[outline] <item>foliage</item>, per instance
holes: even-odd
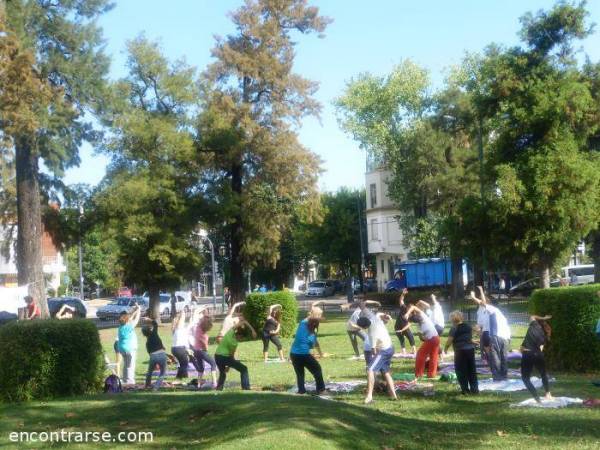
[[[200,151],[210,157],[210,169],[205,174],[204,182],[211,194],[214,219],[211,224],[228,229],[231,246],[230,282],[233,298],[240,298],[243,288],[244,271],[258,264],[274,265],[279,257],[279,245],[299,204],[309,212],[317,205],[317,177],[319,173],[319,159],[298,142],[296,128],[304,116],[317,114],[320,108],[312,97],[317,85],[292,72],[295,49],[292,33],[322,33],[329,21],[318,15],[318,8],[307,5],[305,0],[274,2],[266,0],[250,0],[231,15],[237,33],[218,39],[212,53],[216,61],[204,72],[205,94],[203,109],[197,124]]]
[[[595,335],[595,326],[600,317],[600,284],[592,285],[535,290],[530,300],[530,312],[539,316],[551,315],[552,336],[550,342],[544,348],[547,364],[554,369],[586,372],[600,369],[600,342]]]
[[[192,232],[200,220],[201,199],[196,188],[202,161],[195,149],[193,135],[190,130],[192,115],[196,102],[194,70],[181,61],[170,65],[157,46],[143,38],[138,38],[128,43],[128,58],[129,76],[115,85],[115,97],[111,112],[106,121],[112,131],[104,146],[105,151],[111,155],[113,161],[106,176],[94,198],[94,205],[104,226],[104,233],[116,242],[125,280],[149,290],[152,310],[158,315],[159,290],[177,288],[183,278],[196,272],[200,262],[197,247]]]
[[[277,292],[259,293],[251,293],[246,298],[246,304],[244,308],[244,316],[260,335],[267,317],[268,317],[269,305],[278,304],[282,305],[281,328],[281,337],[289,337],[294,335],[297,326],[298,304],[294,294],[289,291],[275,291]]]
[[[0,352],[0,400],[14,402],[36,399],[44,399],[98,392],[104,373],[104,364],[99,336],[95,324],[85,320],[51,320],[47,321],[21,321],[8,324],[0,327],[0,347],[11,350]]]

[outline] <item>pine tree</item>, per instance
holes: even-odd
[[[13,95],[20,106],[13,105],[13,111],[19,111],[20,127],[16,128],[3,120],[1,126],[3,137],[8,137],[15,156],[18,232],[17,237],[17,262],[19,284],[30,284],[32,292],[43,313],[47,313],[42,268],[41,237],[42,233],[41,210],[41,195],[46,193],[46,185],[39,169],[40,157],[52,175],[52,181],[58,183],[66,168],[78,164],[78,149],[83,140],[91,140],[96,136],[84,115],[90,108],[101,109],[101,99],[104,94],[104,77],[108,70],[108,60],[100,50],[103,43],[95,19],[110,8],[108,0],[52,1],[8,0],[6,4],[6,32],[10,39],[18,43],[16,52],[12,52],[14,74],[4,79],[0,89],[3,95]],[[3,102],[3,111],[9,105]]]
[[[204,108],[198,124],[200,150],[211,157],[211,168],[205,180],[213,195],[218,214],[214,224],[228,228],[231,246],[230,281],[232,296],[237,299],[244,293],[244,269],[250,269],[258,262],[274,265],[278,258],[279,243],[293,216],[294,206],[299,203],[316,204],[318,198],[316,184],[319,168],[319,159],[299,143],[296,128],[304,116],[318,114],[319,106],[312,96],[317,88],[316,84],[292,72],[295,50],[292,33],[323,32],[329,20],[319,16],[317,7],[308,6],[306,0],[247,0],[243,6],[231,15],[237,31],[225,39],[219,38],[212,53],[216,60],[206,71],[206,96]]]

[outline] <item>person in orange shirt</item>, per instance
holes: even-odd
[[[41,317],[41,313],[39,307],[36,305],[32,296],[28,295],[24,299],[27,305],[26,308],[26,315],[25,320],[29,320],[38,319]]]

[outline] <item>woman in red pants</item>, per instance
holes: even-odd
[[[405,320],[411,318],[420,325],[420,335],[422,343],[417,352],[415,366],[415,377],[419,378],[423,376],[427,359],[429,359],[428,372],[428,378],[434,378],[437,374],[438,356],[440,345],[440,341],[438,333],[432,320],[424,312],[412,304],[408,309],[405,315]]]

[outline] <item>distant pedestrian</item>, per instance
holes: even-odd
[[[227,305],[229,308],[232,304],[232,297],[229,288],[226,286],[225,285],[223,292],[223,303]]]
[[[459,311],[454,311],[449,315],[453,325],[450,331],[445,346],[445,352],[452,345],[454,352],[454,358],[455,372],[463,394],[479,394],[475,357],[475,346],[472,340],[472,330],[471,326],[463,321],[463,314]]]

